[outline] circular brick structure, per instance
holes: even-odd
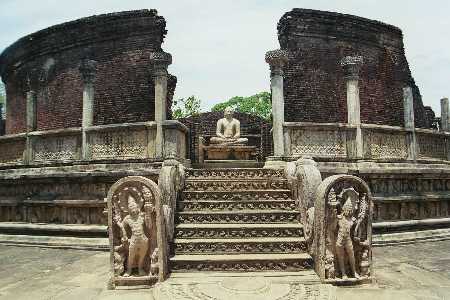
[[[36,93],[37,130],[46,130],[81,126],[83,83],[79,68],[82,61],[86,59],[97,61],[94,82],[95,95],[94,102],[94,125],[154,120],[154,95],[153,68],[150,53],[161,50],[161,45],[166,34],[164,18],[158,15],[156,10],[139,10],[93,16],[53,26],[21,38],[5,50],[0,57],[0,75],[6,84],[8,117],[6,123],[6,134],[12,134],[26,131],[26,93],[31,90]],[[169,109],[176,83],[176,77],[169,75],[168,90],[168,107]]]
[[[278,35],[281,49],[288,51],[289,62],[285,68],[284,90],[285,94],[285,120],[291,122],[347,122],[346,89],[343,71],[339,61],[346,56],[362,56],[364,61],[360,73],[360,81],[361,121],[364,123],[403,126],[403,87],[408,85],[413,87],[416,127],[431,128],[431,122],[426,115],[418,87],[414,83],[405,55],[402,32],[399,28],[379,22],[355,16],[330,12],[302,9],[295,9],[283,15],[278,24]]]

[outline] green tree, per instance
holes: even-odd
[[[201,100],[196,97],[193,95],[187,98],[183,98],[176,100],[173,101],[172,110],[174,120],[175,119],[184,118],[189,116],[198,115],[200,112]]]
[[[212,111],[223,111],[227,107],[232,107],[235,111],[252,114],[260,117],[267,120],[270,120],[272,111],[271,108],[271,94],[268,92],[261,92],[254,95],[246,97],[236,96],[231,98],[227,101],[217,104],[212,107]]]
[[[6,94],[5,87],[0,77],[0,103],[3,104],[5,103],[6,98]]]

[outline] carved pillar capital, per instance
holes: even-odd
[[[168,74],[167,70],[168,66],[172,63],[172,57],[170,53],[167,53],[163,51],[155,51],[157,52],[153,52],[150,54],[150,58],[153,64],[155,69],[154,74],[155,77],[163,76],[167,76]]]
[[[93,83],[96,73],[97,62],[95,60],[87,59],[83,59],[79,67],[79,70],[82,76],[83,82],[86,84]]]
[[[283,76],[283,67],[287,64],[288,60],[288,55],[287,51],[280,49],[276,49],[278,50],[274,50],[266,52],[265,56],[265,60],[270,66],[271,72],[271,76],[277,75],[282,76]]]
[[[363,57],[361,56],[346,56],[341,60],[340,64],[344,71],[344,73],[345,79],[350,80],[358,80],[359,78],[359,72],[363,63]]]

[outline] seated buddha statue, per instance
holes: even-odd
[[[244,145],[248,143],[248,138],[240,138],[240,123],[237,119],[233,118],[233,110],[231,107],[227,107],[224,111],[224,118],[218,120],[216,128],[216,137],[212,137],[210,140],[210,144],[223,145]]]

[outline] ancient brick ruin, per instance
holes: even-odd
[[[398,126],[403,126],[403,98],[402,87],[413,86],[416,127],[431,128],[431,120],[426,116],[419,90],[415,84],[405,56],[402,31],[394,26],[363,18],[344,14],[303,9],[294,9],[283,15],[278,23],[278,38],[282,49],[288,51],[289,61],[284,70],[285,74],[284,88],[285,92],[285,105],[291,109],[285,111],[285,120],[291,122],[346,122],[347,108],[344,75],[338,58],[358,55],[365,58],[360,74],[361,119],[363,123]]]
[[[1,242],[84,249],[109,249],[111,256],[111,288],[121,285],[150,285],[166,279],[170,271],[316,271],[310,283],[357,284],[372,281],[372,243],[385,244],[447,237],[450,214],[450,111],[448,98],[441,99],[441,117],[438,121],[430,107],[424,107],[405,58],[401,30],[393,26],[355,16],[294,8],[281,18],[278,25],[280,48],[266,53],[265,60],[270,66],[272,113],[271,121],[227,109],[223,112],[209,112],[173,121],[170,109],[177,78],[166,71],[173,57],[162,50],[166,21],[153,10],[132,11],[89,17],[50,27],[20,39],[0,54],[0,74],[6,85],[8,113],[5,135],[0,136],[0,224]],[[202,159],[206,152],[208,163]]]
[[[154,90],[152,78],[154,71],[151,65],[150,53],[159,50],[166,34],[166,23],[163,17],[157,15],[156,10],[142,10],[137,11],[107,14],[73,21],[53,26],[24,37],[6,49],[0,57],[0,74],[6,85],[8,118],[6,125],[6,134],[14,134],[26,131],[26,91],[33,90],[37,96],[36,106],[37,130],[48,130],[81,126],[83,82],[78,68],[82,59],[89,59],[97,62],[95,78],[94,123],[96,125],[154,120],[154,95],[148,91]],[[170,75],[167,106],[169,110],[176,84],[176,77]]]

